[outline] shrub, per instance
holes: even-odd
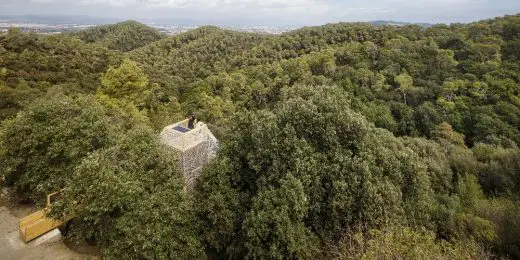
[[[73,98],[67,96],[59,95],[54,97],[47,97],[35,101],[13,119],[4,123],[4,131],[1,137],[4,152],[2,156],[5,165],[2,169],[2,174],[8,185],[14,185],[18,192],[27,194],[33,199],[41,201],[45,194],[61,189],[72,176],[73,169],[89,154],[103,148],[113,145],[118,137],[118,133],[145,121],[136,113],[132,112],[131,108],[120,106],[115,102],[102,97],[84,96]]]
[[[175,156],[160,144],[150,128],[142,127],[133,130],[121,137],[113,146],[96,151],[83,160],[75,170],[73,177],[63,192],[63,200],[52,209],[56,217],[65,216],[74,216],[76,224],[71,229],[69,235],[76,240],[87,238],[101,244],[103,256],[111,258],[147,258],[190,259],[203,257],[204,253],[200,243],[195,235],[194,220],[189,200],[183,189],[184,183],[182,176],[177,170]]]
[[[371,230],[367,233],[357,232],[347,232],[337,246],[332,247],[329,254],[322,258],[347,259],[490,259],[491,255],[485,251],[476,243],[472,241],[460,241],[448,242],[444,240],[438,241],[433,233],[425,231],[416,231],[406,227],[396,226],[379,230],[375,229]]]

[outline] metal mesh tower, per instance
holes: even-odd
[[[184,120],[164,128],[160,135],[162,142],[170,147],[178,154],[179,162],[179,167],[183,174],[186,186],[188,190],[192,189],[198,177],[200,176],[202,168],[209,160],[215,156],[218,148],[218,141],[203,122],[198,122],[194,128],[195,129],[188,129],[187,126],[188,120]]]

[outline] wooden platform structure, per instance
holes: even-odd
[[[51,200],[60,195],[59,191],[47,195],[46,207],[43,209],[35,212],[21,219],[19,225],[19,229],[20,235],[24,242],[28,242],[62,225],[66,222],[73,218],[71,217],[67,218],[63,220],[57,220],[47,217],[48,212],[51,204]]]

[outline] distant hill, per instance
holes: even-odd
[[[88,43],[97,43],[107,47],[110,49],[126,52],[139,48],[155,41],[162,39],[165,36],[155,29],[135,21],[127,21],[125,22],[109,25],[96,26],[88,29],[73,33],[76,36]]]
[[[130,57],[141,65],[154,80],[164,78],[163,84],[169,84],[174,80],[171,78],[177,76],[186,79],[197,77],[204,78],[218,71],[229,71],[235,64],[233,58],[251,49],[252,47],[273,36],[254,33],[247,33],[221,29],[215,26],[203,26],[196,29],[157,41],[135,50],[129,53]]]

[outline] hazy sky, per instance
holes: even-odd
[[[331,22],[348,21],[393,20],[412,22],[446,23],[455,22],[466,22],[510,14],[520,13],[520,0],[364,0],[262,0],[258,1],[250,0],[0,0],[0,15],[84,15],[100,17],[111,17],[124,20],[128,19],[147,20],[151,21],[168,19],[173,22],[192,21],[204,24],[221,23],[234,24],[279,25],[313,25]]]

